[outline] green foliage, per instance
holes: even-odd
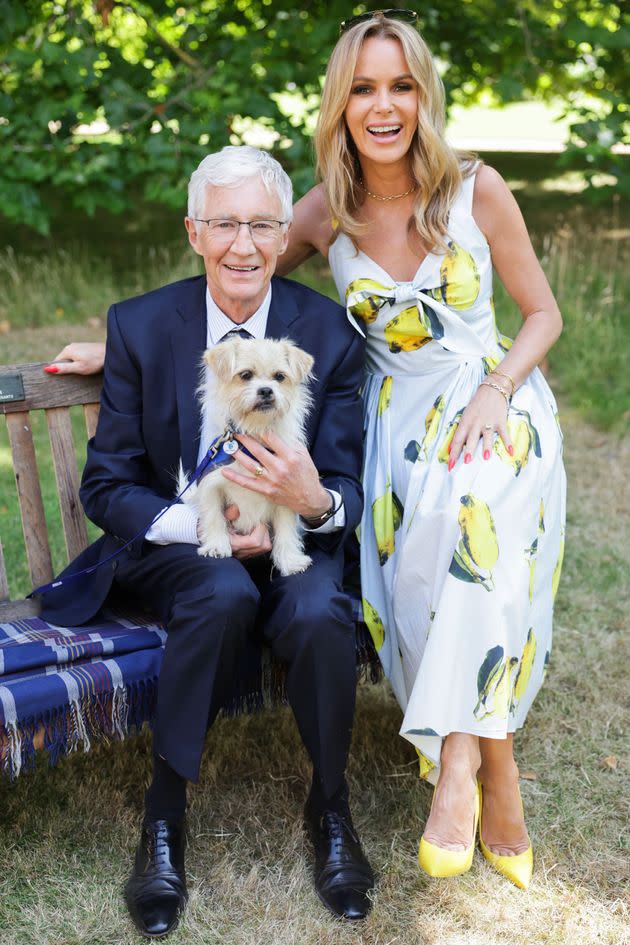
[[[336,39],[339,21],[371,4],[348,4],[347,0],[312,0],[301,9],[280,0],[137,0],[132,4],[103,0],[0,0],[0,151],[3,173],[0,183],[0,205],[5,216],[47,233],[54,210],[43,195],[52,188],[64,202],[93,214],[100,206],[121,213],[141,197],[171,206],[182,206],[189,172],[205,153],[229,143],[241,143],[255,121],[268,135],[262,143],[274,145],[300,193],[312,184],[312,153],[309,139],[327,58]],[[567,164],[584,166],[590,183],[600,184],[602,172],[630,193],[630,175],[611,146],[628,135],[628,111],[621,92],[628,69],[629,23],[619,4],[590,0],[474,0],[443,0],[423,7],[420,26],[443,67],[449,101],[469,102],[484,94],[501,103],[530,97],[563,98],[573,119],[571,145],[566,155]]]

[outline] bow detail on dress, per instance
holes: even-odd
[[[364,334],[364,330],[357,322],[370,326],[376,322],[385,306],[410,305],[387,321],[383,328],[386,340],[392,352],[417,350],[433,339],[446,349],[465,357],[483,357],[489,354],[488,347],[461,315],[444,304],[440,298],[440,289],[428,289],[415,282],[403,282],[392,285],[384,285],[372,279],[360,278],[351,282],[346,288],[346,299],[348,315],[353,324]],[[371,334],[379,329],[370,328]]]
[[[413,282],[403,282],[398,284],[394,287],[395,297],[394,299],[396,303],[414,302],[418,293]]]

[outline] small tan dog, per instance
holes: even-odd
[[[314,358],[289,340],[232,338],[206,351],[203,359],[210,369],[206,380],[199,388],[204,415],[209,421],[208,428],[222,432],[228,427],[258,439],[271,430],[290,446],[305,445],[305,424],[312,402],[306,383],[311,376]],[[240,534],[249,534],[261,521],[270,525],[273,563],[283,577],[307,570],[312,560],[304,553],[297,513],[226,479],[218,468],[204,476],[197,487],[192,487],[183,499],[196,507],[199,515],[200,555],[228,558],[232,554],[229,529],[223,510],[233,503],[239,508],[239,516],[230,527]],[[187,482],[180,469],[180,491]],[[244,475],[253,475],[241,468]]]

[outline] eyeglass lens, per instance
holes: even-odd
[[[247,226],[252,240],[256,243],[262,243],[274,240],[277,236],[282,225],[280,221],[269,220],[243,221],[215,219],[206,221],[211,238],[218,242],[230,242],[235,240],[242,225]]]

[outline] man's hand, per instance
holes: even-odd
[[[269,530],[265,523],[261,523],[254,528],[251,533],[245,535],[237,534],[230,529],[230,539],[233,556],[241,560],[269,553],[272,548]],[[227,521],[231,522],[236,520],[240,514],[237,505],[231,505],[226,509],[224,514]]]
[[[245,475],[232,465],[221,470],[223,477],[263,496],[277,504],[285,506],[307,519],[317,518],[329,509],[331,504],[331,496],[321,484],[317,470],[305,447],[291,448],[276,434],[270,433],[260,442],[242,433],[236,437],[255,459],[246,456],[241,449],[234,454],[237,464],[253,475]]]

